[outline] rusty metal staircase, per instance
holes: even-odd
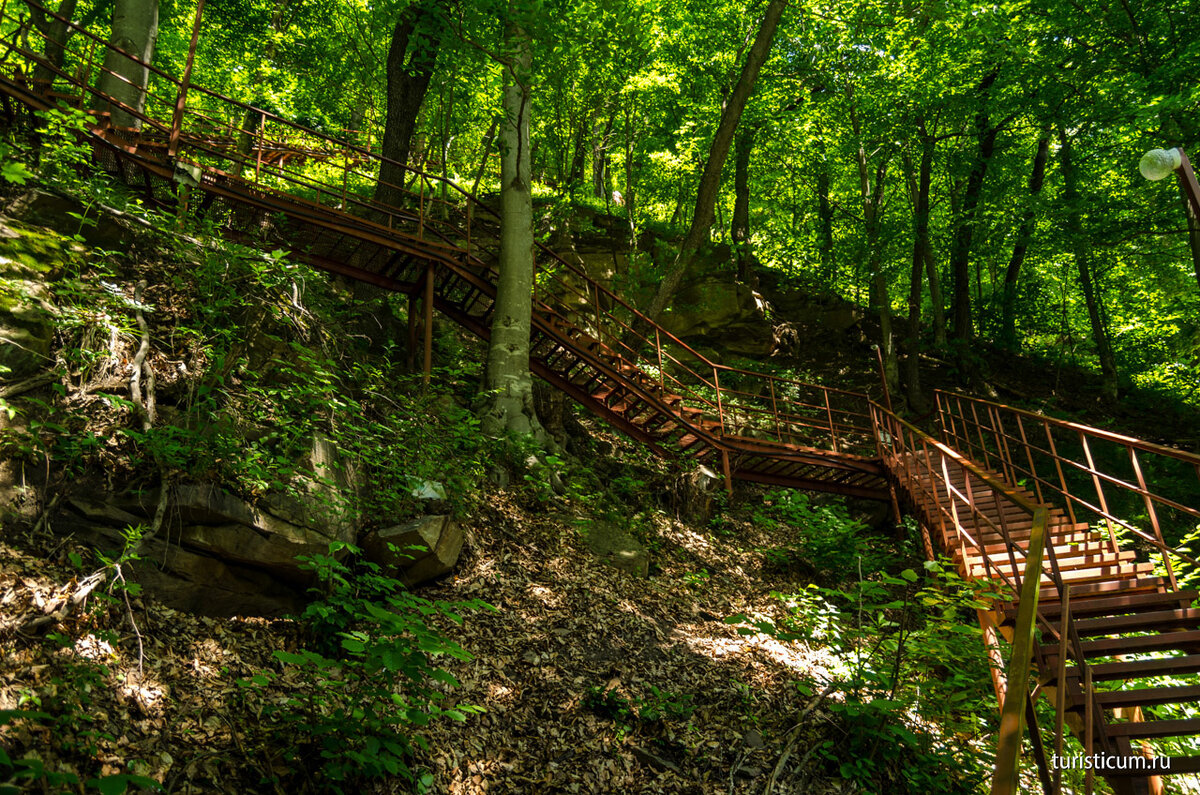
[[[1102,775],[1115,793],[1169,793],[1171,776],[1200,781],[1200,746],[1178,742],[1200,735],[1200,678],[1186,676],[1200,672],[1200,610],[1193,607],[1200,594],[1180,572],[1197,565],[1189,550],[1172,547],[1163,537],[1178,539],[1200,528],[1200,456],[982,400],[938,392],[938,439],[875,405],[885,464],[909,510],[921,520],[928,555],[937,547],[952,556],[962,576],[999,583],[1011,595],[978,616],[993,663],[993,677],[1002,715],[994,793],[1022,792],[1018,763],[1025,724],[1042,789],[1049,794],[1063,791],[1063,758],[1095,768],[1084,772],[1083,788],[1091,793],[1095,775]],[[1040,728],[1034,703],[1040,696],[1054,707],[1054,727]],[[1165,740],[1183,748],[1160,756],[1148,742]],[[1075,753],[1063,751],[1068,733],[1080,740]]]
[[[1077,735],[1086,753],[1117,761],[1143,757],[1142,741],[1200,735],[1200,718],[1173,716],[1170,707],[1200,702],[1200,679],[1165,685],[1161,677],[1200,673],[1200,612],[1178,566],[1197,562],[1163,538],[1179,539],[1198,520],[1200,457],[958,395],[938,394],[938,439],[861,394],[716,364],[640,314],[611,290],[607,274],[589,274],[583,265],[537,246],[530,370],[659,455],[686,458],[721,469],[727,478],[902,502],[921,521],[927,555],[951,554],[963,576],[995,581],[1011,595],[980,615],[1002,713],[994,793],[1017,792],[1024,725],[1044,791],[1062,792],[1062,773],[1047,761],[1063,755],[1066,735]],[[122,105],[93,87],[110,45],[75,24],[63,67],[45,62],[38,31],[19,11],[22,0],[10,0],[0,7],[0,101],[9,124],[56,105],[86,110],[81,135],[99,169],[158,209],[201,217],[226,236],[264,250],[285,249],[293,258],[342,276],[410,296],[410,350],[415,349],[420,302],[428,369],[433,309],[482,338],[489,338],[496,290],[498,219],[489,207],[445,180],[393,161],[403,184],[380,184],[385,159],[369,147],[331,137],[190,83],[192,57],[180,79],[144,63],[149,79],[144,108]],[[1155,793],[1158,779],[1143,772],[1105,770],[1110,786],[1119,793]],[[1170,757],[1170,775],[1200,772],[1200,756],[1186,754]],[[1054,728],[1043,733],[1033,706],[1039,696],[1054,704]],[[57,75],[50,85],[31,82],[35,64]],[[137,120],[135,127],[113,127],[114,109]],[[1114,450],[1128,471],[1112,468]]]

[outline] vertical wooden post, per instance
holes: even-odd
[[[1059,636],[1055,699],[1055,756],[1059,761],[1054,767],[1053,792],[1061,792],[1062,763],[1067,689],[1066,678],[1068,639],[1070,624],[1070,586],[1065,586],[1060,596],[1061,602],[1061,616]]]
[[[872,347],[876,353],[880,377],[886,406],[889,412],[894,412],[893,406],[887,381],[886,372],[880,347],[874,344]]]
[[[1025,431],[1021,415],[1017,414],[1016,416],[1022,444],[1025,450],[1030,473],[1034,481],[1034,488],[1038,503],[1046,502],[1042,496],[1041,479],[1036,470],[1036,466],[1032,454],[1032,450]],[[1072,515],[1072,522],[1074,522],[1073,513]]]
[[[774,416],[776,433],[778,441],[782,442],[781,425],[779,412],[774,387],[774,378],[768,376],[772,406],[772,412]],[[836,453],[836,438],[834,441],[834,449]]]
[[[828,389],[823,389],[825,405],[826,405],[827,415],[832,442],[832,448],[835,453],[839,452],[838,440],[835,425],[833,419],[830,398]]]
[[[183,116],[187,93],[190,85],[204,4],[204,0],[197,0],[197,4],[188,54],[176,99],[168,145],[168,158],[174,158],[178,151]]]
[[[721,453],[722,467],[727,495],[732,497],[733,491],[731,472],[731,468],[729,454],[727,450],[722,449]]]
[[[661,329],[656,326],[655,331],[655,337],[657,361],[660,389],[660,393],[665,394],[665,375],[663,371],[662,349],[661,340]]]
[[[265,131],[265,113],[260,113],[257,134],[256,158],[255,171],[255,179],[256,185],[260,180],[260,174]]]
[[[1096,491],[1101,510],[1106,514],[1105,519],[1109,532],[1111,547],[1113,551],[1117,551],[1117,545],[1114,522],[1106,515],[1110,514],[1103,489],[1102,482],[1095,465],[1086,434],[1080,430],[1079,436],[1085,455],[1089,471],[1092,476],[1093,484]]]
[[[1020,753],[1033,647],[1037,626],[1036,621],[1040,591],[1040,577],[1046,537],[1047,509],[1039,506],[1034,513],[1018,610],[1007,676],[1008,689],[1001,716],[995,773],[991,791],[993,795],[1014,795],[1018,792]],[[1090,668],[1087,668],[1087,687],[1090,694]],[[1090,744],[1090,723],[1087,732]]]

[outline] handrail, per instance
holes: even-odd
[[[1191,531],[1192,520],[1200,519],[1200,509],[1192,506],[1195,500],[1180,496],[1180,491],[1193,498],[1200,494],[1200,455],[1104,430],[961,394],[939,390],[935,393],[941,434],[947,441],[988,461],[994,458],[1010,483],[1028,477],[1040,497],[1044,491],[1061,495],[1072,522],[1078,521],[1077,510],[1090,515],[1108,527],[1110,549],[1119,551],[1117,528],[1122,528],[1160,554],[1171,589],[1178,588],[1174,567],[1177,560],[1200,565],[1198,558],[1167,543],[1164,528],[1172,521],[1184,525],[1180,531]],[[1143,511],[1149,531],[1122,515],[1133,509]],[[1177,491],[1169,495],[1153,485],[1156,478]],[[1039,471],[1039,462],[1051,465],[1052,472]],[[1128,475],[1105,470],[1120,466]],[[1115,501],[1126,501],[1124,512]],[[1078,455],[1073,456],[1068,449],[1078,449]]]
[[[1019,768],[1026,713],[1031,701],[1028,676],[1039,645],[1037,636],[1039,627],[1064,649],[1069,647],[1082,681],[1090,675],[1079,635],[1072,621],[1057,627],[1038,609],[1044,577],[1048,577],[1062,603],[1069,603],[1070,592],[1063,578],[1053,543],[1048,543],[1050,510],[1046,504],[1028,498],[1014,487],[875,401],[870,403],[881,450],[890,469],[910,495],[927,494],[932,497],[940,525],[942,516],[950,514],[959,540],[964,575],[970,574],[963,538],[977,549],[988,577],[1002,581],[1019,595],[1014,639],[1006,672],[998,735],[996,764],[991,791],[994,795],[1015,795],[1019,790]],[[1023,548],[1010,535],[1001,500],[1030,515],[1030,535]],[[993,566],[983,534],[988,531],[999,533],[1010,565],[1009,571]],[[999,528],[981,512],[972,482],[973,478],[990,491],[1000,520]],[[1044,780],[1049,776],[1041,744],[1035,743],[1038,765]],[[922,461],[928,481],[912,474],[911,460]],[[963,473],[963,491],[956,486],[949,470],[951,464]],[[1099,711],[1088,709],[1088,722],[1102,720]],[[940,467],[933,466],[931,450],[940,458]],[[964,518],[959,512],[959,504],[970,516]],[[944,543],[951,535],[943,528]],[[1057,722],[1056,731],[1061,732],[1061,721]],[[1025,562],[1018,567],[1018,556]],[[918,442],[922,453],[915,452]],[[1066,661],[1060,658],[1060,670]]]

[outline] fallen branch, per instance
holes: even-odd
[[[58,377],[57,373],[51,372],[47,372],[30,378],[23,381],[3,386],[0,386],[0,398],[11,398],[32,390],[55,381]]]
[[[833,692],[837,689],[836,683],[830,683],[801,714],[797,722],[787,733],[788,738],[777,762],[769,777],[763,795],[771,795],[777,783],[778,778],[786,765],[789,758],[799,737],[799,733],[809,715],[818,706]],[[805,762],[811,755],[811,751],[803,757]]]

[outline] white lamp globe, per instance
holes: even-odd
[[[1139,170],[1144,177],[1151,181],[1157,181],[1163,179],[1182,165],[1182,158],[1178,149],[1153,149],[1146,153],[1139,162]]]

